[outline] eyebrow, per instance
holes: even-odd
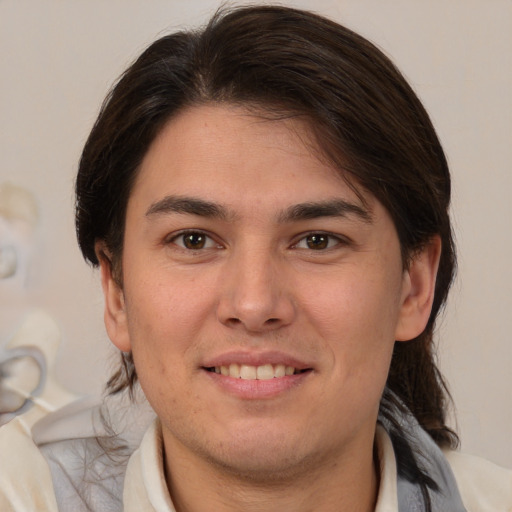
[[[366,223],[372,223],[373,217],[370,210],[359,205],[342,199],[334,199],[318,202],[307,202],[291,206],[282,212],[279,217],[279,221],[283,223],[327,217],[345,217],[354,216]]]
[[[152,204],[145,213],[147,217],[164,214],[175,213],[198,215],[202,217],[215,218],[226,220],[231,217],[228,213],[227,209],[219,204],[196,198],[179,196],[167,196],[162,199]]]
[[[325,217],[345,217],[354,216],[366,223],[371,223],[373,219],[369,210],[357,204],[341,199],[333,199],[324,201],[299,203],[283,210],[278,216],[278,223],[286,223]],[[145,215],[148,217],[173,213],[197,215],[203,217],[225,220],[233,220],[236,216],[228,211],[225,207],[216,203],[197,198],[171,195],[158,200],[149,207]]]

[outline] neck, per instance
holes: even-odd
[[[341,456],[316,464],[305,462],[303,466],[286,474],[279,474],[252,475],[235,473],[187,453],[186,457],[176,453],[175,446],[166,446],[166,478],[176,512],[202,512],[206,511],[225,512],[237,512],[241,510],[248,512],[337,512],[341,511],[360,512],[374,512],[378,490],[378,464],[374,455],[373,444],[365,451],[357,450],[357,457]]]

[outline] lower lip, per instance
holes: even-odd
[[[310,375],[313,371],[308,371],[288,376],[263,380],[254,379],[250,380],[235,378],[209,371],[204,370],[208,377],[218,386],[230,394],[243,399],[250,400],[257,400],[273,398],[302,384]]]

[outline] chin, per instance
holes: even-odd
[[[265,483],[272,482],[276,483],[299,477],[302,473],[307,471],[318,457],[312,454],[300,451],[297,447],[305,445],[297,437],[281,432],[259,432],[257,436],[253,431],[251,435],[233,435],[228,443],[222,442],[214,449],[210,450],[206,455],[210,462],[227,473],[247,481]]]
[[[240,479],[253,483],[268,484],[269,482],[276,484],[299,478],[303,473],[307,473],[310,466],[309,459],[313,457],[301,456],[293,448],[286,453],[281,449],[278,454],[276,450],[270,451],[260,451],[257,455],[247,456],[247,453],[236,453],[224,454],[218,457],[211,457],[210,461],[224,472]]]

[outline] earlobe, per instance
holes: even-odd
[[[435,236],[419,251],[413,257],[408,268],[404,273],[403,282],[403,294],[401,300],[401,308],[394,340],[401,341],[407,341],[415,338],[422,333],[426,326],[430,315],[434,298],[436,278],[441,252],[441,241],[439,236]]]
[[[113,344],[119,349],[124,352],[129,352],[131,348],[126,319],[124,295],[122,287],[115,278],[112,266],[112,259],[110,253],[106,248],[104,243],[101,241],[96,243],[95,250],[100,264],[101,280],[104,297],[104,316],[105,326],[109,337]]]

